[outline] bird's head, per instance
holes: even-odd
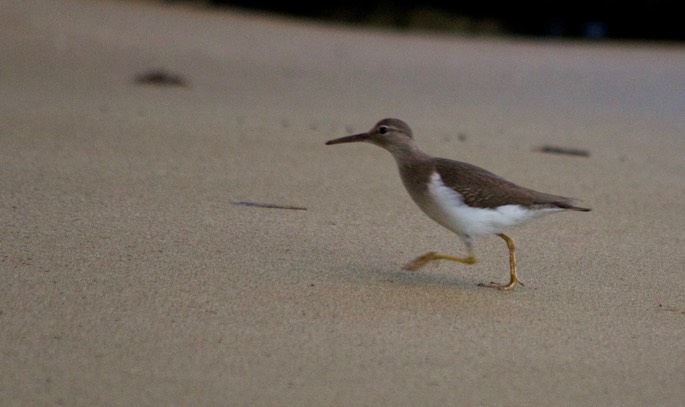
[[[414,144],[412,132],[408,125],[399,119],[387,118],[380,121],[372,128],[367,132],[343,137],[327,141],[326,145],[356,142],[368,142],[384,148],[395,154],[395,152],[408,148],[413,148]]]

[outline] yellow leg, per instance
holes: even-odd
[[[428,263],[435,260],[448,260],[468,264],[474,264],[477,260],[473,254],[472,250],[469,247],[469,256],[464,258],[439,253],[435,252],[428,252],[423,255],[418,257],[409,263],[402,267],[407,270],[414,270],[418,269],[422,267]]]
[[[510,280],[508,284],[493,283],[487,284],[479,284],[479,286],[499,289],[504,290],[509,290],[513,288],[517,284],[524,285],[522,281],[518,278],[516,271],[517,271],[515,253],[515,248],[513,239],[508,236],[504,234],[498,234],[498,236],[505,240],[507,244],[509,251],[510,275]]]

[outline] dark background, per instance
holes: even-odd
[[[463,2],[429,1],[416,2],[404,1],[361,1],[353,2],[331,1],[308,4],[301,2],[282,2],[265,0],[247,1],[209,0],[208,4],[217,7],[229,6],[252,10],[259,10],[294,16],[345,23],[392,27],[398,29],[416,29],[465,32],[475,34],[508,34],[528,36],[605,39],[670,40],[680,41],[685,40],[685,25],[683,13],[676,10],[677,3],[673,1],[626,2],[603,1],[541,2],[512,1],[504,3],[493,1]]]

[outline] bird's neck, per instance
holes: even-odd
[[[415,143],[402,143],[386,146],[385,148],[392,154],[400,168],[412,165],[416,163],[424,162],[431,159],[431,157],[419,149]]]
[[[413,144],[405,144],[394,146],[388,149],[396,160],[402,181],[409,193],[416,202],[421,205],[422,198],[431,176],[435,170],[433,157],[432,157],[418,149],[417,145]]]

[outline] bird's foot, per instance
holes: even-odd
[[[518,284],[524,287],[524,283],[514,275],[511,279],[509,283],[498,283],[492,282],[488,284],[484,283],[479,283],[478,285],[479,287],[494,288],[501,290],[510,290],[514,288]]]
[[[467,264],[473,264],[477,262],[476,258],[472,255],[465,258],[459,257],[443,254],[436,252],[428,252],[423,255],[418,257],[409,263],[404,266],[403,268],[411,271],[416,270],[422,267],[428,263],[435,260],[447,260],[454,261]]]
[[[437,252],[429,252],[416,258],[402,267],[406,270],[410,270],[411,271],[416,270],[424,266],[431,261],[436,260]]]

